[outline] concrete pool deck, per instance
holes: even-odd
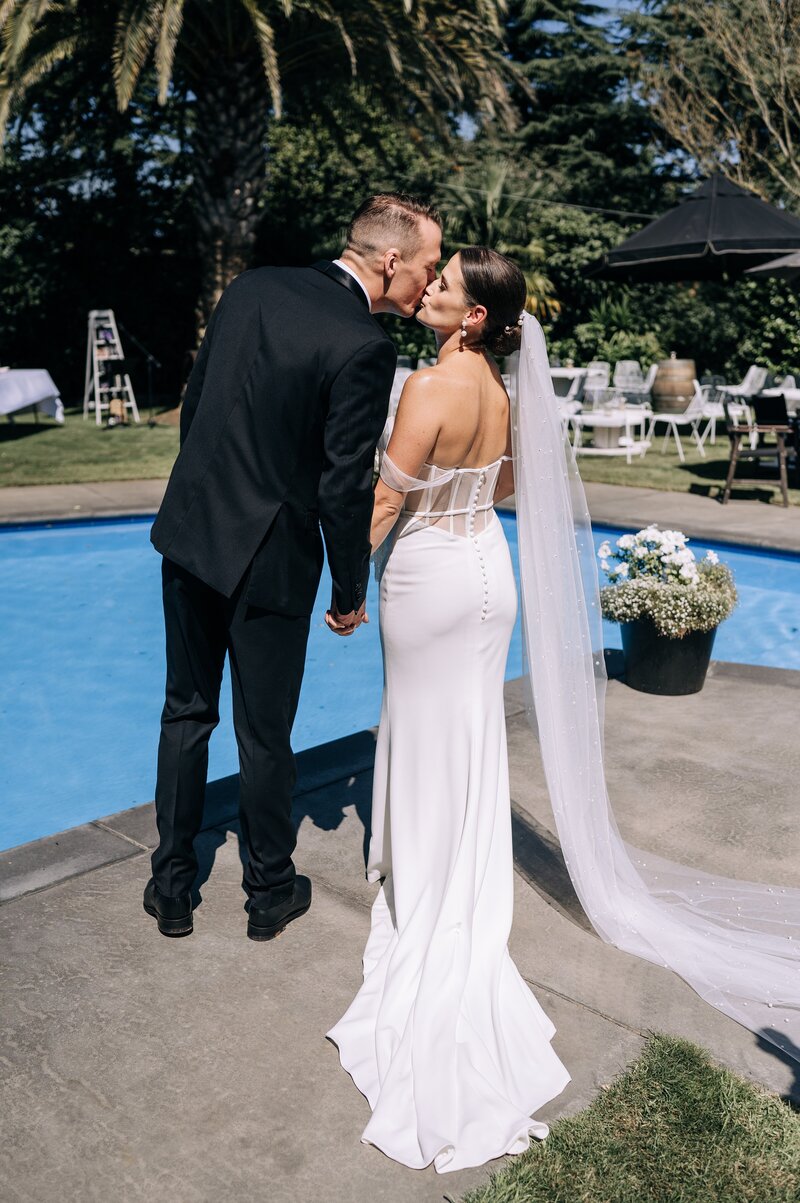
[[[714,499],[689,493],[679,493],[586,482],[585,488],[592,520],[596,523],[635,529],[656,521],[660,526],[680,529],[693,538],[726,541],[800,552],[800,506],[785,508],[777,504],[748,499],[733,500],[723,507]],[[166,486],[166,480],[144,480],[0,488],[0,526],[17,523],[152,514],[158,509]]]
[[[405,1170],[358,1142],[369,1111],[323,1036],[356,991],[374,889],[363,881],[363,847],[368,826],[374,734],[365,732],[299,754],[297,866],[314,880],[313,910],[272,945],[253,944],[244,934],[234,777],[210,783],[200,849],[202,872],[194,936],[181,942],[162,939],[140,905],[155,833],[152,805],[141,806],[0,854],[3,1067],[0,1103],[5,1122],[0,1164],[4,1198],[34,1203],[149,1200],[160,1193],[179,1203],[220,1203],[245,1198],[272,1203],[433,1203],[485,1182],[492,1167],[442,1176]],[[687,698],[655,698],[610,682],[605,727],[609,788],[620,827],[634,845],[729,876],[800,886],[797,864],[800,672],[714,663],[703,693]],[[558,1027],[554,1045],[574,1077],[566,1091],[540,1114],[550,1120],[579,1110],[641,1050],[648,1031],[661,1030],[697,1040],[721,1062],[782,1095],[800,1101],[800,1065],[702,1002],[678,977],[602,944],[580,910],[561,857],[538,756],[524,716],[519,683],[505,688],[514,822],[516,907],[511,949],[519,968]],[[589,483],[586,496],[595,522],[634,529],[653,520],[694,536],[800,552],[800,509],[739,500],[724,507],[705,497]],[[161,500],[164,480],[0,489],[0,524],[153,513]]]
[[[298,833],[297,865],[315,882],[312,911],[271,945],[247,941],[242,904],[234,777],[211,783],[199,847],[202,869],[194,936],[177,942],[161,938],[140,905],[155,833],[152,805],[142,806],[0,854],[4,1037],[0,1108],[5,1119],[0,1165],[4,1199],[40,1203],[168,1198],[184,1203],[219,1203],[247,1198],[272,1203],[430,1203],[461,1194],[489,1177],[487,1168],[441,1176],[405,1170],[358,1141],[369,1111],[323,1036],[356,991],[374,888],[364,882],[363,853],[369,814],[374,733],[366,732],[300,754],[295,810]],[[633,845],[730,876],[798,886],[796,782],[800,773],[800,673],[715,663],[702,693],[679,699],[636,694],[616,679],[609,686],[605,735],[609,787],[620,828]],[[640,1052],[648,1031],[661,1030],[698,1041],[722,1063],[784,1096],[800,1100],[800,1066],[702,1001],[675,975],[604,945],[592,931],[575,897],[561,856],[536,748],[525,719],[519,681],[506,686],[516,873],[512,956],[558,1027],[554,1045],[574,1077],[564,1094],[539,1114],[548,1120],[576,1112]]]

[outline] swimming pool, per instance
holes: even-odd
[[[10,528],[0,531],[0,624],[2,751],[0,758],[0,850],[152,799],[164,670],[159,558],[149,543],[150,518]],[[382,683],[375,584],[371,581],[368,602],[374,620],[351,639],[337,639],[324,626],[323,615],[331,590],[326,570],[313,616],[306,673],[293,735],[297,751],[374,725],[378,721]],[[734,572],[741,599],[736,613],[719,629],[714,651],[716,659],[800,669],[800,556],[715,544],[691,544],[699,554],[711,545]],[[226,673],[219,726],[211,740],[209,780],[238,771]],[[507,678],[521,673],[521,637],[518,623],[510,651]],[[501,519],[517,566],[516,519],[503,513]],[[606,646],[620,647],[619,628],[606,623]],[[599,527],[594,531],[597,543],[620,532]]]

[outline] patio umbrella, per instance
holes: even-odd
[[[786,255],[751,268],[748,268],[746,274],[750,275],[767,276],[787,280],[792,280],[800,276],[800,252],[793,252],[792,254]]]
[[[591,277],[632,282],[715,279],[726,273],[737,274],[777,256],[800,251],[800,218],[763,200],[751,192],[735,184],[720,173],[715,173],[679,204],[610,251],[587,271]]]

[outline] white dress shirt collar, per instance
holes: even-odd
[[[354,269],[340,259],[336,259],[332,262],[349,274],[359,285],[364,293],[367,300],[368,307],[370,312],[372,311],[371,300],[368,291],[363,282],[357,274]]]

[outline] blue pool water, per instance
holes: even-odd
[[[152,799],[154,791],[155,756],[164,674],[159,558],[149,544],[150,518],[21,528],[0,532],[0,635],[2,750],[0,757],[0,850]],[[374,725],[378,721],[382,685],[375,583],[371,583],[368,601],[374,622],[345,641],[330,634],[322,621],[331,586],[325,573],[313,617],[306,673],[294,733],[297,751]],[[714,654],[717,659],[800,669],[800,557],[713,545],[735,574],[741,600],[736,613],[719,629]],[[211,780],[236,772],[237,760],[226,678],[220,726],[212,738],[209,771]],[[517,625],[509,656],[507,677],[521,673],[521,635]],[[501,516],[516,566],[516,521],[512,514]],[[607,623],[606,646],[620,647],[619,628]],[[596,528],[597,543],[620,532]]]

